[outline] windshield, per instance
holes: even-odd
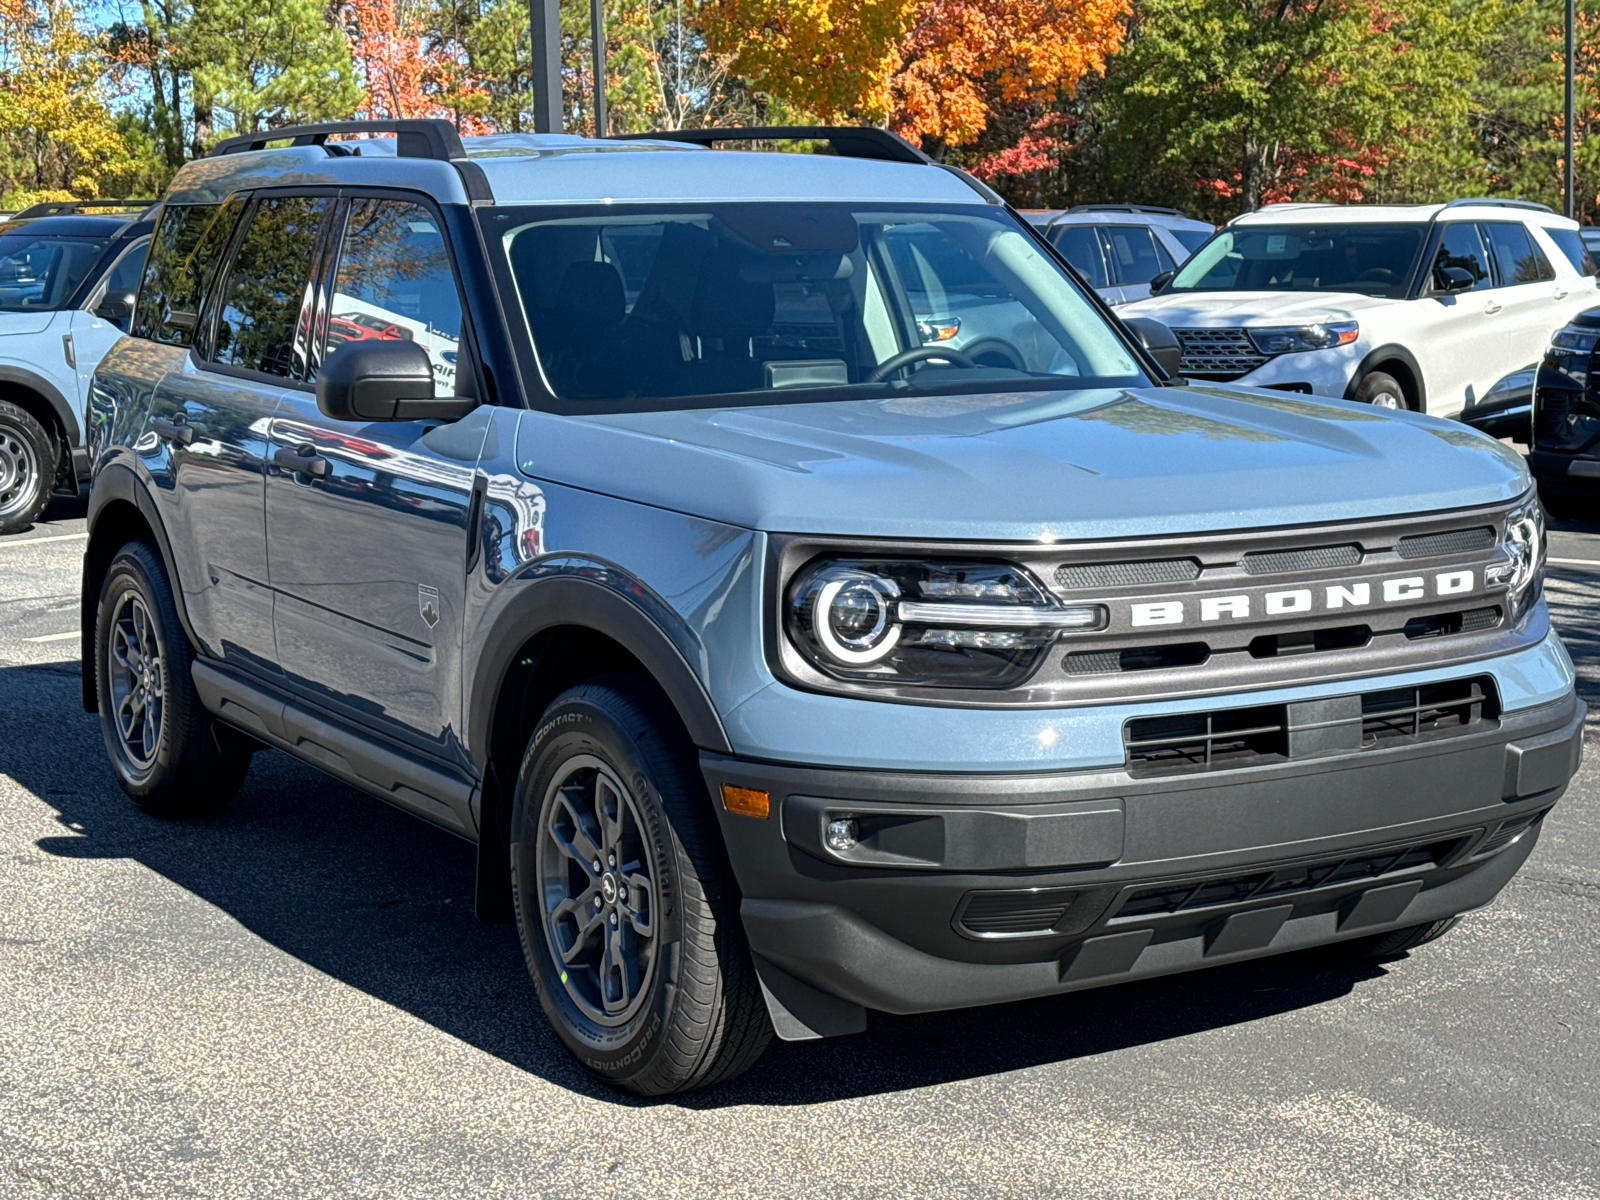
[[[1181,267],[1166,291],[1347,291],[1392,298],[1403,298],[1427,227],[1419,224],[1337,224],[1322,226],[1275,226],[1253,225],[1220,232]]]
[[[64,305],[99,259],[110,239],[84,236],[54,236],[17,233],[0,236],[0,310],[9,311],[58,309]]]
[[[1008,215],[986,209],[803,203],[749,203],[666,210],[629,208],[488,210],[484,218],[504,252],[541,376],[557,400],[665,408],[737,394],[742,405],[937,392],[998,392],[1145,384],[1135,358],[1064,270]]]

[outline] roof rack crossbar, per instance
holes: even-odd
[[[1555,211],[1549,206],[1539,202],[1509,198],[1477,197],[1463,197],[1448,201],[1444,206],[1446,209],[1465,206],[1481,206],[1514,208],[1551,213]]]
[[[86,199],[82,200],[40,202],[26,207],[8,218],[12,220],[50,216],[67,215],[89,208],[114,208],[129,211],[147,209],[159,201],[144,199]]]
[[[925,152],[892,132],[874,127],[838,126],[771,126],[668,130],[645,133],[611,135],[614,140],[664,140],[706,146],[722,142],[769,140],[774,141],[825,141],[838,156],[928,165],[934,162]]]
[[[1139,204],[1093,203],[1072,206],[1067,211],[1068,213],[1091,212],[1118,212],[1141,213],[1169,215],[1189,219],[1189,214],[1182,210],[1174,207]]]
[[[399,157],[424,158],[456,163],[466,162],[467,155],[458,132],[450,121],[442,119],[395,119],[335,122],[307,125],[289,126],[225,138],[211,148],[205,157],[216,157],[265,149],[273,142],[289,141],[292,146],[324,146],[332,135],[374,135],[393,134],[396,138],[396,152]]]

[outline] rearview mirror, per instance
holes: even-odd
[[[1478,280],[1467,268],[1451,265],[1437,267],[1435,274],[1435,286],[1438,291],[1451,294],[1471,290]]]
[[[136,293],[130,290],[108,291],[94,311],[94,315],[102,319],[114,322],[128,319],[132,316],[136,301]]]
[[[427,351],[414,341],[375,339],[350,341],[336,349],[323,363],[316,382],[318,410],[332,419],[346,421],[380,421],[433,419],[454,420],[473,410],[477,401],[466,397],[436,397],[432,364]]]
[[[1175,270],[1165,270],[1152,277],[1149,282],[1150,291],[1153,296],[1173,280],[1176,274]]]
[[[1176,337],[1167,326],[1150,318],[1133,317],[1124,319],[1124,324],[1155,361],[1170,381],[1181,377],[1181,346]]]

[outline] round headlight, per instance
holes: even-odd
[[[902,628],[894,620],[893,608],[900,591],[893,579],[851,570],[824,571],[812,584],[810,602],[811,625],[816,640],[825,653],[840,663],[856,666],[873,663],[888,655],[900,638]]]

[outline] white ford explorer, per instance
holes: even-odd
[[[1538,204],[1511,200],[1463,199],[1440,205],[1394,206],[1273,205],[1231,221],[1173,274],[1153,281],[1156,295],[1121,307],[1121,316],[1152,318],[1171,328],[1182,346],[1183,375],[1193,379],[1237,382],[1274,389],[1333,396],[1448,416],[1469,416],[1500,379],[1539,360],[1552,334],[1574,315],[1599,303],[1592,263],[1579,237],[1579,225]]]

